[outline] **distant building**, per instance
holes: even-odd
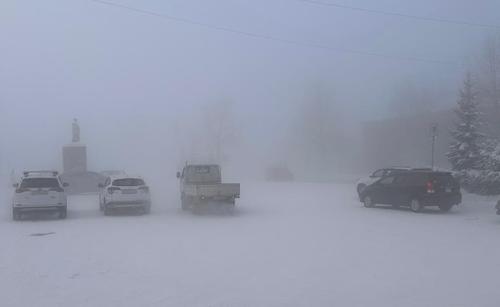
[[[457,117],[453,109],[423,113],[412,116],[408,116],[375,121],[365,122],[363,129],[363,159],[365,168],[370,169],[388,166],[431,166],[431,147],[432,141],[431,128],[434,123],[438,124],[438,135],[435,150],[435,166],[448,169],[450,165],[446,156],[450,144],[453,140],[450,133],[454,128]],[[500,121],[500,110],[495,108],[483,108],[483,125],[480,130],[488,136],[500,137],[500,130],[496,124]]]

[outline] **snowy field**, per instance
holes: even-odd
[[[380,208],[366,209],[356,199],[353,184],[290,184],[242,183],[242,196],[234,216],[205,215],[199,216],[184,213],[179,209],[177,189],[156,203],[150,216],[124,215],[105,217],[99,212],[96,196],[79,196],[70,198],[68,220],[45,219],[11,222],[8,199],[12,190],[2,192],[6,208],[0,214],[0,306],[388,306],[437,306],[500,307],[500,216],[496,216],[493,207],[496,199],[465,195],[463,204],[446,215],[432,209],[418,215],[409,211]]]

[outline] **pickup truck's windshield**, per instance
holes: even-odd
[[[144,181],[141,179],[131,178],[128,178],[124,179],[120,179],[114,180],[112,185],[115,186],[140,186],[145,185]]]
[[[187,183],[221,183],[221,178],[220,167],[213,165],[205,165],[203,166],[188,166],[185,170],[184,176]]]
[[[55,188],[59,187],[59,183],[57,179],[55,178],[27,178],[22,181],[20,188]]]

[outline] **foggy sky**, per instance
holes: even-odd
[[[14,168],[60,168],[60,147],[71,140],[71,120],[78,116],[82,126],[82,140],[89,145],[90,169],[134,167],[138,160],[161,161],[178,154],[176,139],[178,123],[193,121],[202,107],[213,101],[228,99],[234,101],[235,119],[239,126],[246,148],[271,147],[275,140],[284,136],[309,86],[317,82],[330,86],[339,107],[354,130],[364,120],[388,116],[387,103],[397,82],[402,79],[424,79],[441,86],[449,94],[443,103],[445,107],[453,102],[463,71],[473,59],[488,32],[488,29],[420,21],[310,5],[291,0],[227,0],[115,1],[124,4],[201,22],[298,41],[308,41],[348,49],[392,55],[452,61],[458,63],[456,67],[333,52],[252,38],[169,21],[84,0],[74,1],[50,0],[46,1],[2,0],[0,4],[0,165],[2,175]],[[500,2],[496,0],[481,1],[433,0],[411,1],[385,0],[381,1],[355,0],[341,3],[355,6],[449,19],[495,24],[500,20]]]

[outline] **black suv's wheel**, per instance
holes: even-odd
[[[152,205],[148,204],[144,206],[143,211],[144,214],[150,214],[151,210],[151,206]]]
[[[59,210],[59,219],[65,219],[67,216],[67,209],[66,207]]]
[[[421,203],[418,199],[412,199],[410,202],[410,207],[411,211],[416,212],[421,212],[423,208],[423,207]]]
[[[452,204],[441,204],[440,203],[439,208],[442,212],[446,212],[450,211],[453,206]]]
[[[373,202],[372,198],[369,196],[365,196],[363,199],[363,201],[364,207],[369,208],[371,208],[375,206],[375,204]]]
[[[362,184],[358,184],[357,187],[357,193],[360,194],[361,194],[361,193],[366,187],[366,185],[361,183]]]

